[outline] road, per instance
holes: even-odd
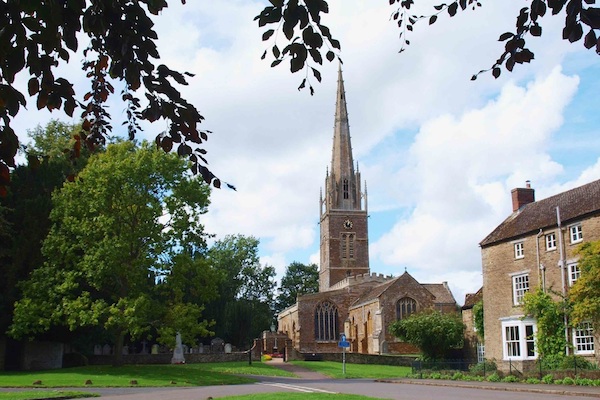
[[[476,399],[495,400],[571,400],[600,398],[600,388],[538,385],[488,384],[486,389],[479,383],[445,381],[408,383],[376,382],[372,380],[358,379],[337,380],[331,379],[307,379],[272,377],[257,377],[261,381],[253,384],[239,385],[178,388],[87,388],[82,390],[101,394],[101,400],[202,400],[234,395],[271,392],[336,393],[358,394],[381,399],[414,400],[429,400],[433,399],[454,400]],[[578,395],[561,393],[573,393],[573,391],[582,392]],[[462,387],[453,385],[469,385],[473,387]],[[454,386],[436,386],[441,384]],[[537,390],[541,393],[533,392]]]

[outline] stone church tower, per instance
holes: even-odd
[[[320,257],[319,288],[320,292],[328,291],[334,285],[347,277],[371,272],[369,268],[366,182],[364,192],[361,191],[360,173],[357,165],[355,171],[353,159],[344,86],[341,65],[338,72],[338,79],[331,169],[327,171],[325,182],[325,194],[321,190],[320,201]]]

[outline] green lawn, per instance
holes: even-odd
[[[277,393],[264,393],[224,397],[219,399],[226,400],[279,400],[283,398],[287,400],[361,400],[374,400],[379,399],[365,396],[348,394],[336,394],[314,393],[298,393],[281,392]]]
[[[381,365],[359,364],[350,364],[346,363],[346,375],[343,374],[343,366],[341,362],[325,361],[292,361],[291,363],[323,374],[337,379],[350,378],[367,378],[372,379],[404,377],[411,373],[411,367]]]
[[[32,372],[0,372],[0,387],[122,387],[133,386],[131,381],[137,381],[137,386],[153,387],[168,386],[202,386],[239,384],[255,382],[252,378],[234,375],[232,374],[275,376],[293,376],[293,375],[264,363],[255,362],[250,366],[245,362],[229,362],[225,363],[209,363],[174,365],[128,365],[120,367],[104,366],[91,366]],[[86,385],[87,380],[91,381],[92,385]],[[41,384],[33,385],[37,381],[41,381]]]

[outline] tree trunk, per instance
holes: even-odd
[[[113,366],[120,366],[124,364],[123,359],[122,352],[123,354],[124,340],[124,334],[122,331],[118,331],[115,335],[115,342],[113,358]]]

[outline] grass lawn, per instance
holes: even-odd
[[[48,399],[56,398],[67,399],[65,398],[71,399],[80,398],[99,397],[99,395],[91,393],[80,392],[66,391],[53,391],[42,390],[38,391],[33,391],[11,392],[0,392],[0,400],[25,400]]]
[[[404,377],[411,373],[411,367],[381,365],[359,364],[352,364],[346,363],[346,375],[343,374],[343,366],[341,362],[325,361],[292,361],[291,363],[323,374],[337,379],[352,378],[367,378],[372,379]]]
[[[348,394],[336,394],[314,393],[298,393],[281,392],[277,393],[264,393],[234,396],[224,397],[219,399],[226,400],[279,400],[283,398],[287,400],[361,400],[374,400],[379,399],[365,396]]]
[[[228,362],[224,363],[208,363],[173,365],[128,365],[119,367],[105,366],[92,366],[30,372],[0,372],[0,387],[123,387],[132,386],[149,387],[172,386],[202,386],[239,384],[256,382],[253,378],[233,375],[293,376],[293,375],[264,363],[254,362],[251,366],[246,362]],[[86,385],[87,380],[91,381],[92,385]],[[33,385],[37,381],[41,381],[41,384]],[[131,381],[137,381],[137,385],[132,384]]]

